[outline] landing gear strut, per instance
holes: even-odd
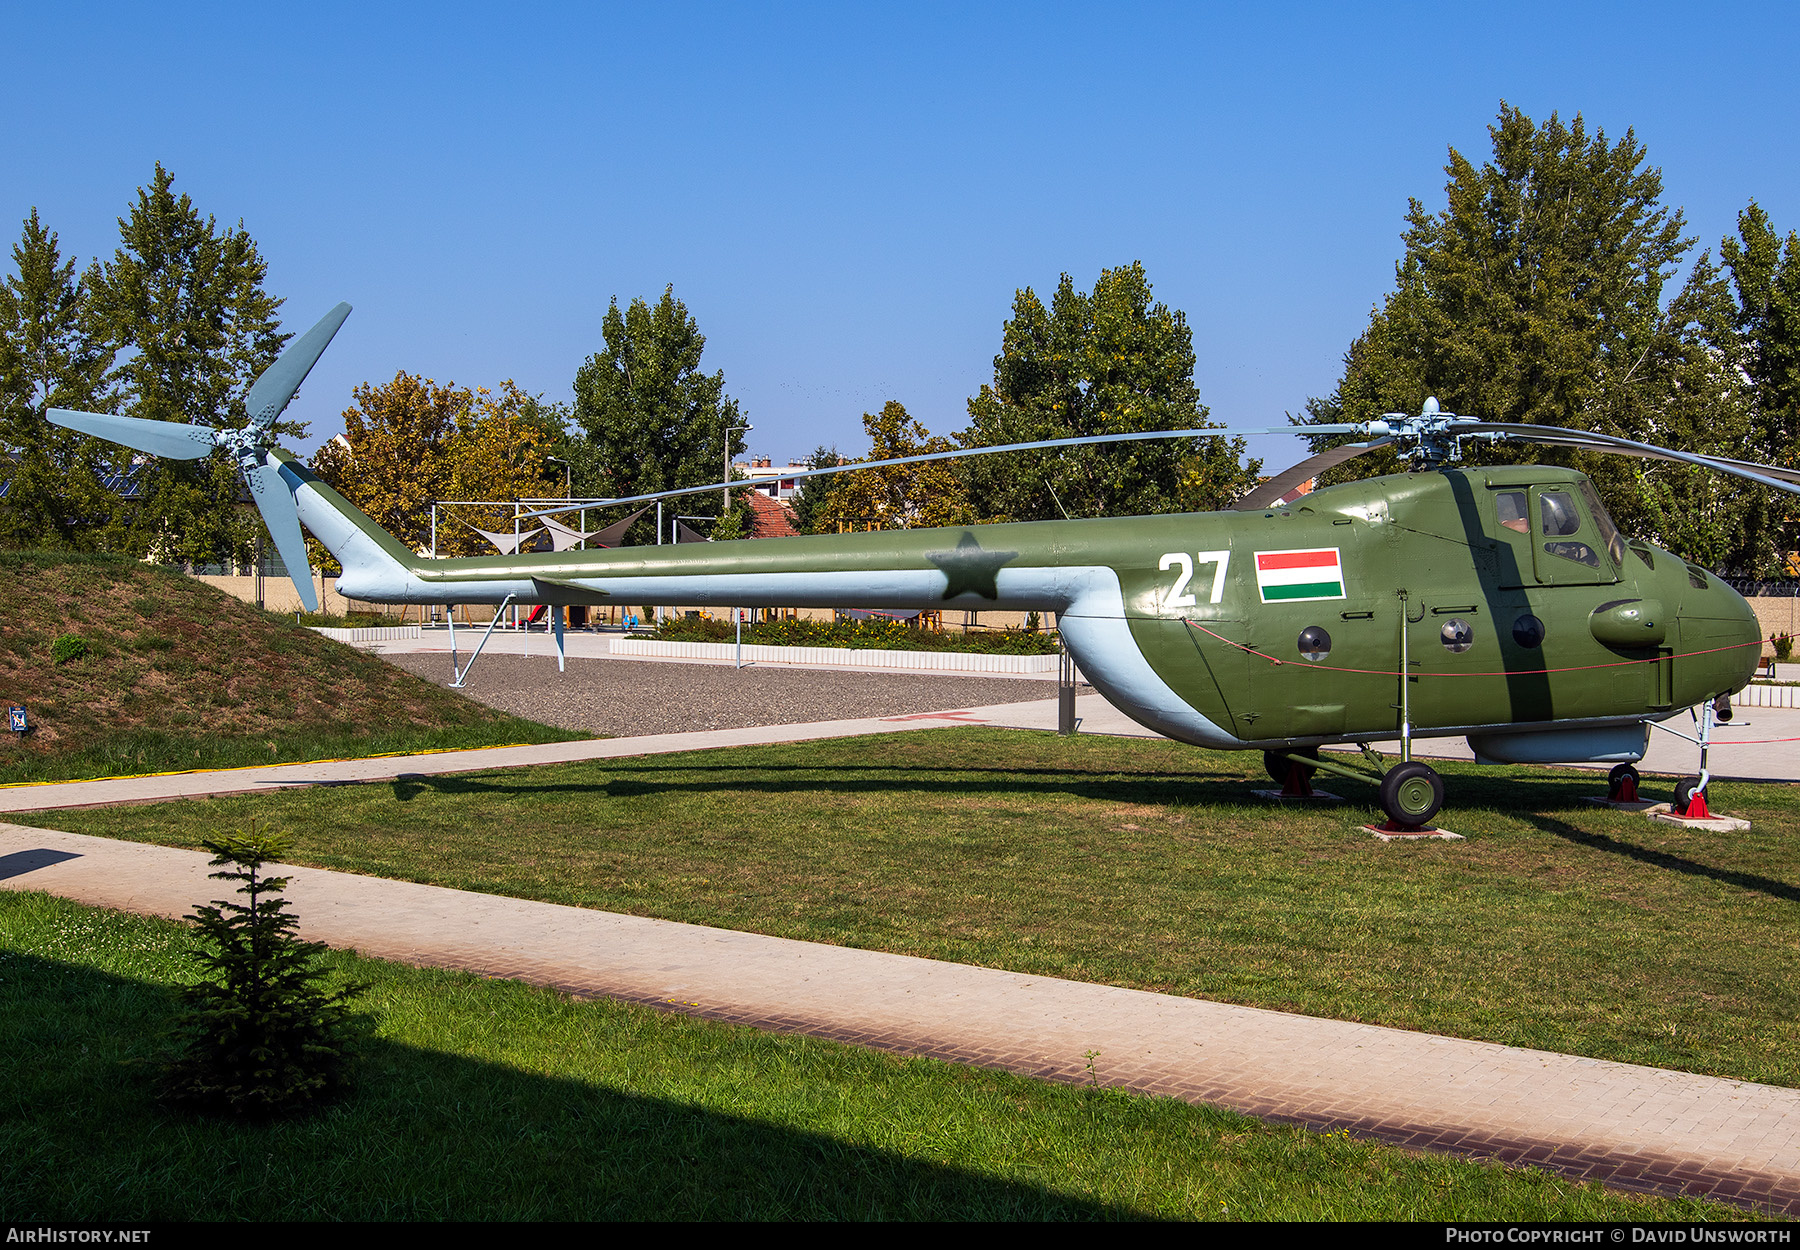
[[[1394,831],[1415,832],[1440,810],[1445,796],[1443,780],[1433,767],[1415,760],[1404,760],[1389,767],[1367,744],[1361,744],[1365,766],[1357,767],[1343,762],[1341,757],[1329,758],[1319,756],[1317,749],[1265,751],[1265,767],[1272,778],[1285,784],[1284,797],[1298,797],[1311,793],[1310,778],[1316,770],[1354,779],[1377,782],[1382,807]]]

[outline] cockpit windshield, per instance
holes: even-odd
[[[1615,567],[1623,569],[1625,554],[1625,544],[1620,532],[1607,511],[1591,481],[1584,478],[1580,483],[1581,494],[1598,529],[1600,536]]]

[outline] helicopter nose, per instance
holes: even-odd
[[[1762,629],[1755,612],[1742,596],[1707,571],[1691,565],[1686,567],[1686,584],[1679,599],[1677,651],[1685,655],[1675,661],[1678,682],[1682,689],[1682,702],[1689,704],[1739,690],[1749,682],[1760,660]]]

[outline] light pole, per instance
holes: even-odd
[[[749,423],[741,426],[728,427],[725,433],[724,444],[724,461],[722,481],[727,484],[722,491],[722,505],[720,517],[721,524],[729,508],[729,484],[731,480],[731,447],[732,435],[738,432],[751,432],[755,427]]]
[[[571,498],[571,466],[569,461],[553,456],[545,456],[546,462],[561,464],[565,469],[565,501]]]

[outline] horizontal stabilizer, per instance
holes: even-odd
[[[608,592],[585,587],[563,579],[536,576],[532,578],[534,592],[533,601],[556,605],[599,605],[608,601]]]

